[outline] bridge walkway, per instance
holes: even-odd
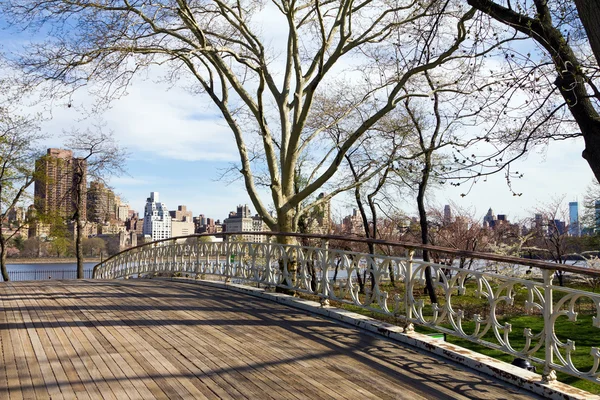
[[[220,288],[160,280],[105,280],[12,282],[0,284],[0,399],[216,399],[466,399],[528,399],[537,397],[468,369],[366,332],[283,305]]]

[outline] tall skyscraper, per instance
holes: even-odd
[[[443,224],[446,225],[451,223],[452,221],[452,214],[450,205],[445,205],[444,207]]]
[[[484,216],[483,221],[483,226],[492,228],[495,226],[497,218],[496,217],[491,207],[489,209],[486,215]]]
[[[121,221],[125,221],[129,218],[129,214],[130,210],[128,204],[118,204],[117,209],[117,219]]]
[[[172,226],[171,221],[171,217],[164,203],[159,202],[159,192],[151,192],[150,197],[147,199],[145,207],[143,223],[143,234],[151,237],[153,241],[163,239],[171,238],[171,230]]]
[[[72,151],[51,148],[47,150],[47,155],[36,160],[35,171],[39,178],[35,181],[34,192],[34,201],[37,211],[46,214],[54,214],[64,218],[70,218],[74,215],[76,198],[75,193],[78,175],[82,175],[82,183],[83,190],[81,202],[83,203],[80,212],[81,219],[86,220],[86,205],[87,201],[86,192],[86,177],[87,169],[86,160],[79,158],[74,158]]]
[[[577,237],[580,236],[580,227],[578,209],[578,202],[569,202],[569,235]]]

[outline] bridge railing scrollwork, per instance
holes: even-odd
[[[94,279],[109,279],[162,276],[179,276],[194,279],[221,279],[237,283],[281,288],[316,296],[324,303],[331,301],[344,303],[393,317],[410,333],[415,325],[433,329],[520,358],[524,358],[541,365],[544,380],[556,380],[556,370],[600,384],[600,335],[595,343],[577,340],[581,332],[600,328],[600,294],[582,288],[577,277],[600,279],[600,271],[583,267],[554,264],[546,262],[407,243],[399,243],[371,240],[378,248],[389,250],[369,254],[364,239],[315,235],[286,234],[295,238],[295,244],[280,244],[283,234],[262,232],[243,237],[265,238],[261,241],[240,241],[221,233],[222,241],[206,241],[206,235],[196,235],[145,244],[119,253],[94,268]],[[571,286],[558,286],[554,279],[557,269],[572,277]],[[434,303],[426,289],[426,273],[428,269],[431,274],[437,299]],[[423,261],[417,257],[423,249],[440,256],[437,263]],[[445,256],[446,260],[469,259],[471,263],[443,262]]]

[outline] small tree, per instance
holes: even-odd
[[[547,203],[541,205],[535,209],[535,215],[530,221],[533,237],[527,246],[534,246],[542,251],[542,254],[558,264],[565,264],[569,255],[568,214],[564,202],[565,196],[556,198]],[[564,273],[561,271],[557,271],[556,275],[562,287],[564,284]]]
[[[95,256],[100,256],[101,252],[106,250],[106,245],[105,241],[100,238],[95,237],[93,238],[83,238],[82,243],[83,253],[91,257]]]
[[[90,176],[99,181],[104,181],[107,176],[123,173],[126,153],[115,141],[112,134],[103,132],[102,127],[98,126],[94,131],[88,129],[83,132],[75,130],[67,134],[67,147],[73,150],[75,156],[79,157],[83,162],[75,163],[74,172],[73,198],[74,212],[71,218],[75,223],[75,253],[77,261],[77,279],[84,279],[84,258],[82,241],[84,236],[85,212],[84,200],[86,195],[86,177]]]
[[[24,240],[23,244],[23,248],[21,252],[21,256],[26,257],[34,258],[46,255],[46,247],[44,243],[41,238],[37,237],[32,237]]]
[[[600,200],[600,185],[597,180],[593,179],[586,189],[583,196],[583,201],[579,223],[582,231],[588,234],[598,233],[598,227],[600,227],[600,220],[597,220],[600,216],[596,214],[596,202]]]
[[[7,108],[0,106],[0,226],[2,233],[0,237],[0,267],[2,276],[5,281],[9,280],[6,264],[8,242],[29,222],[27,218],[16,223],[6,236],[4,232],[8,225],[8,213],[20,205],[22,201],[27,195],[27,190],[34,181],[34,163],[36,152],[34,146],[40,135],[36,135],[38,129],[34,119],[15,115],[12,111]]]

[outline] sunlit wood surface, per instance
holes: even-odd
[[[278,304],[223,289],[194,284],[152,280],[89,281],[47,281],[0,283],[0,399],[42,398],[61,399],[214,399],[218,398],[293,399],[456,399],[463,398],[508,399],[529,398],[533,396],[469,370],[364,332]]]

